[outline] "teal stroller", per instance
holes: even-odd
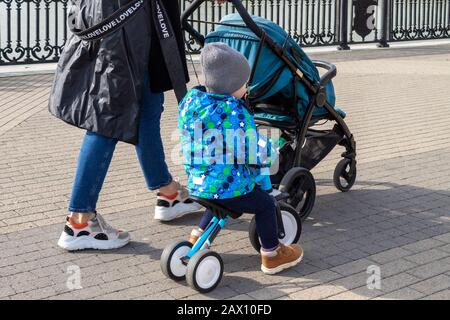
[[[308,217],[314,207],[316,187],[314,179],[310,172],[337,145],[343,146],[346,150],[342,154],[342,159],[336,166],[333,177],[334,184],[338,190],[345,192],[350,190],[356,179],[356,144],[353,136],[344,120],[346,114],[335,105],[335,94],[332,80],[338,72],[333,64],[323,61],[312,61],[298,45],[280,26],[263,18],[250,15],[239,0],[231,0],[238,13],[225,16],[217,25],[214,31],[204,37],[191,26],[188,19],[192,14],[204,1],[196,0],[184,13],[182,19],[183,28],[202,46],[206,43],[215,42],[223,42],[246,56],[252,68],[252,74],[249,83],[250,93],[248,97],[248,104],[254,113],[257,124],[279,129],[286,142],[280,150],[280,163],[278,172],[272,176],[272,184],[291,196],[286,201],[297,210],[302,220]],[[336,122],[332,130],[320,130],[311,128],[323,120]],[[321,77],[318,68],[326,70]]]

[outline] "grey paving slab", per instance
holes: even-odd
[[[450,288],[450,278],[448,275],[442,274],[437,276],[436,276],[423,281],[417,283],[411,286],[412,289],[419,291],[427,295],[430,295],[437,292]]]
[[[410,288],[403,288],[384,295],[382,295],[374,299],[380,299],[399,300],[416,300],[421,298],[425,296],[425,294]]]
[[[448,289],[446,289],[428,296],[427,296],[422,299],[427,300],[449,300],[450,298],[450,290]]]

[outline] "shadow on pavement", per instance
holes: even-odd
[[[377,263],[369,259],[374,254],[409,244],[444,233],[450,232],[450,221],[447,214],[450,209],[450,191],[434,190],[408,185],[375,181],[358,181],[353,190],[346,193],[336,192],[317,196],[315,209],[304,225],[301,241],[305,251],[305,257],[299,265],[274,276],[266,276],[260,272],[260,256],[246,249],[245,253],[235,252],[221,253],[220,242],[214,247],[221,255],[224,262],[225,274],[219,287],[213,292],[204,296],[208,298],[219,299],[225,298],[232,293],[246,294],[252,292],[251,297],[260,299],[280,297],[290,293],[317,286],[328,287],[334,290],[348,291],[356,296],[369,298],[387,293],[381,290],[375,291],[366,288],[367,274],[367,267]],[[163,248],[158,248],[147,242],[133,241],[122,249],[101,252],[102,254],[145,255],[152,260],[159,261]],[[200,219],[199,215],[192,214],[166,224],[176,226],[195,226]],[[231,221],[225,228],[234,231],[248,231],[248,218]],[[319,188],[332,186],[332,180],[317,180]],[[361,270],[356,269],[346,274],[345,267],[352,268],[359,265]],[[79,253],[93,254],[93,250]],[[187,286],[185,282],[180,282],[179,286]],[[309,298],[301,294],[297,298]],[[350,276],[356,279],[351,281]],[[343,274],[338,273],[343,270]]]
[[[305,250],[305,257],[301,264],[292,269],[281,273],[273,277],[260,274],[256,280],[253,275],[259,272],[260,261],[258,254],[222,253],[226,272],[221,285],[243,293],[265,288],[270,291],[270,297],[282,296],[291,291],[297,291],[319,285],[331,285],[361,297],[371,298],[389,292],[389,285],[385,291],[366,289],[367,267],[378,263],[367,259],[375,254],[450,232],[450,220],[447,215],[450,210],[450,192],[446,190],[435,190],[414,186],[387,182],[371,181],[358,181],[354,190],[346,193],[337,192],[318,196],[315,209],[309,219],[305,222],[301,242]],[[336,267],[340,269],[348,265],[349,269],[360,264],[360,270],[351,272],[347,276],[345,271],[335,279],[330,279],[330,274],[335,273],[329,270]],[[230,223],[229,229],[242,231],[249,227],[247,223]],[[319,188],[333,185],[332,180],[318,180]],[[347,277],[355,277],[353,281]],[[261,298],[265,297],[261,292]]]

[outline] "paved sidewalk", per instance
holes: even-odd
[[[342,150],[337,148],[313,172],[318,184],[318,195],[313,213],[305,225],[301,240],[305,250],[305,260],[295,268],[275,276],[265,276],[259,270],[259,258],[251,248],[247,233],[249,217],[234,221],[218,237],[214,247],[224,258],[226,272],[219,288],[207,295],[199,295],[184,284],[165,279],[159,268],[159,257],[165,245],[174,240],[186,238],[192,227],[198,222],[199,214],[194,214],[165,225],[152,220],[155,195],[147,190],[132,146],[119,143],[97,207],[112,224],[131,231],[133,242],[125,248],[108,252],[91,251],[72,253],[63,252],[56,245],[63,223],[83,131],[65,124],[49,115],[45,107],[52,78],[50,74],[0,78],[0,299],[37,298],[78,299],[182,299],[186,298],[239,299],[450,299],[450,45],[431,47],[356,51],[313,54],[313,58],[328,60],[337,64],[339,73],[335,81],[338,103],[348,114],[347,123],[355,135],[358,149],[358,181],[350,193],[339,193],[332,185],[332,173]],[[172,94],[167,94],[162,125],[167,157],[176,156],[176,136],[172,137],[176,122],[176,105]],[[381,271],[381,288],[371,290],[367,287],[368,271],[375,267]],[[70,290],[66,284],[75,265],[80,268],[82,289]],[[170,160],[172,173],[184,179],[182,168]]]

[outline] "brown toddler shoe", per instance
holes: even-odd
[[[268,252],[261,250],[261,255],[262,259],[261,270],[266,274],[275,274],[281,272],[281,271],[294,266],[298,264],[302,260],[303,254],[303,250],[301,246],[297,244],[293,244],[286,246],[280,243],[277,249],[273,251]]]

